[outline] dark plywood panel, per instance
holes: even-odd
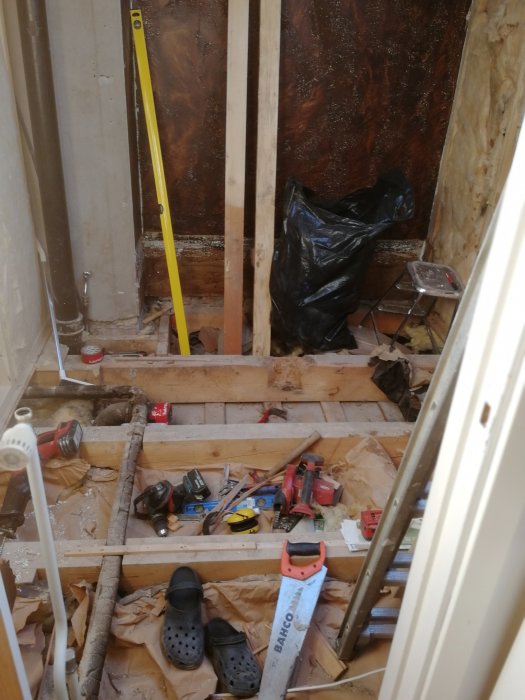
[[[277,231],[281,226],[282,195],[286,178],[293,174],[326,198],[337,197],[373,183],[377,174],[393,166],[403,167],[416,192],[416,218],[393,229],[389,235],[396,238],[425,238],[464,39],[466,16],[471,0],[437,0],[431,3],[418,0],[395,3],[384,0],[283,0],[276,220]],[[140,0],[134,4],[143,11],[175,236],[223,236],[224,213],[224,161],[227,16],[227,0],[213,2],[181,0]],[[258,2],[251,0],[250,12],[246,206],[246,234],[253,235],[253,204],[255,161]],[[144,230],[159,230],[158,212],[145,130],[140,105],[138,134]]]
[[[138,0],[134,7],[142,10],[159,131],[163,151],[164,165],[175,237],[181,235],[215,233],[223,230],[224,210],[224,194],[227,18],[227,0]],[[143,224],[145,230],[160,230],[157,202],[146,131],[139,95],[139,151],[143,202]]]
[[[293,174],[324,196],[337,197],[372,183],[380,172],[395,166],[401,166],[415,190],[416,214],[415,219],[392,229],[395,237],[425,238],[462,49],[469,0],[406,1],[402,3],[379,0],[341,2],[337,0],[287,0],[283,3],[280,124],[278,150],[278,192],[282,192],[286,177]]]

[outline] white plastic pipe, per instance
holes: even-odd
[[[5,431],[0,442],[0,469],[15,471],[26,467],[33,505],[41,546],[41,553],[44,559],[49,591],[55,622],[55,638],[53,671],[54,693],[57,700],[68,700],[66,680],[67,618],[63,599],[56,553],[50,522],[39,456],[38,456],[36,436],[30,423],[32,416],[31,409],[21,408],[15,412],[15,417],[18,422],[15,426]]]

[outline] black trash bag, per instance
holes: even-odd
[[[363,277],[371,258],[375,242],[381,233],[393,223],[411,218],[414,213],[413,190],[401,171],[396,169],[381,175],[373,187],[360,190],[335,202],[321,202],[297,180],[290,178],[286,184],[284,211],[283,231],[274,253],[270,284],[272,303],[272,328],[276,339],[287,349],[299,346],[306,352],[323,351],[356,347],[355,339],[347,327],[346,316],[356,310],[359,303]]]

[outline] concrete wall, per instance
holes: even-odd
[[[93,272],[90,284],[90,316],[93,320],[110,321],[137,316],[139,307],[136,268],[135,241],[129,153],[120,3],[100,0],[49,0],[46,4],[62,154],[75,274],[79,290],[82,286],[82,273],[86,270]],[[19,35],[16,3],[4,2],[5,19],[18,111],[29,141],[31,132]],[[38,187],[29,151],[25,143],[26,167],[29,179],[34,219],[41,235]]]
[[[136,274],[135,244],[122,38],[121,3],[116,0],[47,0],[47,11],[53,69],[76,279],[80,289],[83,270],[92,271],[90,286],[90,317],[95,320],[108,321],[136,316],[139,307]]]

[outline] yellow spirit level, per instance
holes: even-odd
[[[181,355],[190,355],[190,349],[175,247],[162,156],[155,109],[143,24],[141,10],[130,10],[131,23],[146,123],[153,167],[156,191],[159,204],[161,224],[172,299]]]

